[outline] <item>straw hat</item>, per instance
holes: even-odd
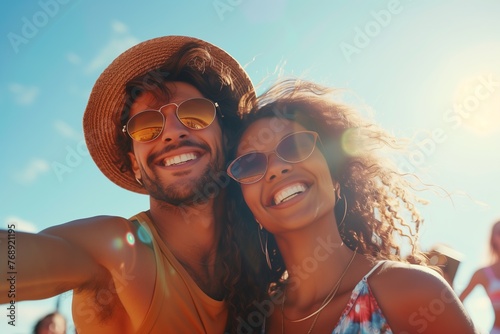
[[[98,168],[112,181],[121,187],[138,193],[147,194],[144,188],[138,184],[131,170],[124,173],[120,171],[120,165],[116,163],[120,158],[116,146],[116,133],[122,130],[117,128],[113,120],[122,112],[126,98],[125,93],[125,86],[127,82],[136,77],[158,68],[184,45],[194,41],[209,51],[213,59],[213,68],[219,72],[230,73],[236,95],[239,100],[245,93],[253,91],[253,85],[248,75],[236,60],[223,50],[203,40],[184,36],[166,36],[145,41],[129,49],[117,57],[103,72],[97,80],[92,90],[83,118],[83,126],[86,143],[89,151]]]

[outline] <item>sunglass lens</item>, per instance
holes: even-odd
[[[230,170],[230,174],[237,180],[241,183],[246,184],[252,183],[258,181],[265,174],[267,166],[267,159],[266,155],[262,153],[257,152],[255,153],[250,153],[242,156],[235,160],[231,165]]]
[[[179,120],[187,127],[193,129],[203,129],[209,126],[213,122],[216,113],[215,106],[210,100],[200,98],[198,99],[191,99],[184,102],[179,106],[177,113]]]
[[[313,133],[305,132],[300,132],[291,135],[283,139],[280,143],[276,149],[277,154],[285,160],[292,163],[300,162],[308,158],[312,153],[314,149],[315,145],[315,137]]]
[[[147,142],[153,140],[158,137],[161,133],[163,128],[164,119],[161,113],[157,111],[153,110],[148,110],[140,113],[132,117],[127,124],[127,130],[130,136],[135,140],[141,142]]]

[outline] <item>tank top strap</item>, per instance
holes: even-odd
[[[366,281],[373,272],[383,264],[387,261],[386,260],[382,260],[382,261],[377,262],[373,268],[363,277],[363,281],[364,280]]]

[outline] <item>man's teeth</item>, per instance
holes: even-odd
[[[280,204],[289,200],[306,190],[306,186],[303,184],[297,184],[290,186],[283,189],[277,193],[275,194],[274,199],[275,204]]]
[[[172,157],[166,158],[164,161],[164,166],[170,166],[179,164],[184,163],[188,161],[196,159],[196,155],[193,153],[186,153],[184,154],[179,155]]]

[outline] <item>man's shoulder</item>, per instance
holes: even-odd
[[[120,227],[128,228],[131,223],[131,219],[119,216],[103,215],[98,216],[90,217],[74,221],[75,224],[80,224],[87,225],[93,227],[97,225],[101,228],[122,228]]]
[[[96,216],[79,219],[62,224],[49,227],[40,233],[61,236],[61,234],[74,233],[82,233],[86,231],[98,232],[103,233],[103,232],[117,230],[130,228],[131,223],[127,218],[116,216],[111,216],[99,215],[101,216]]]
[[[79,246],[83,249],[90,250],[92,253],[97,250],[107,251],[107,246],[121,243],[125,244],[131,235],[136,235],[137,231],[137,224],[127,218],[116,216],[106,216],[102,215],[75,220],[64,224],[49,227],[39,233],[60,238],[67,241],[75,246]]]

